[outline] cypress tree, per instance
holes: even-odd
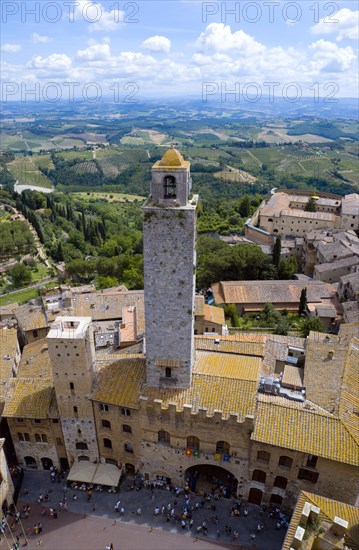
[[[304,313],[305,313],[307,306],[307,287],[303,288],[301,292],[300,299],[299,309],[298,311],[300,315]]]
[[[278,268],[281,256],[281,235],[277,236],[273,249],[273,264]]]

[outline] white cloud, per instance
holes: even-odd
[[[38,56],[34,56],[30,62],[27,65],[28,68],[39,69],[44,69],[48,71],[65,71],[70,69],[72,65],[72,61],[70,57],[65,54],[55,54],[50,55],[46,57]]]
[[[171,41],[167,38],[163,36],[156,35],[151,37],[150,37],[143,42],[142,47],[150,51],[155,52],[160,52],[169,53],[171,48]]]
[[[311,64],[317,70],[321,72],[333,72],[333,73],[346,71],[351,68],[356,59],[356,55],[351,47],[340,48],[337,44],[321,39],[316,42],[311,44],[308,49],[313,52],[313,56]]]
[[[258,42],[252,37],[241,30],[232,33],[231,29],[229,25],[226,26],[222,23],[212,23],[207,26],[205,30],[199,37],[196,42],[197,49],[204,52],[209,51],[214,51],[223,52],[233,50],[238,50],[243,55],[255,54],[264,50],[264,46]]]
[[[110,58],[111,54],[110,47],[108,43],[90,43],[89,48],[82,50],[78,50],[76,56],[78,60],[83,61],[104,61]]]
[[[125,16],[125,12],[118,9],[113,9],[107,12],[101,3],[88,0],[77,0],[75,6],[73,13],[73,18],[76,20],[82,20],[90,23],[89,32],[104,31],[116,31],[124,22]]]
[[[6,67],[5,73],[14,81],[59,82],[98,83],[104,94],[111,97],[113,88],[120,91],[120,97],[126,94],[125,83],[135,83],[139,89],[139,98],[160,90],[164,94],[199,93],[204,82],[224,83],[225,89],[232,90],[238,82],[242,88],[254,82],[267,94],[265,82],[276,83],[276,95],[280,94],[282,88],[292,82],[302,86],[304,96],[310,97],[313,81],[323,86],[329,81],[337,83],[340,88],[340,95],[355,95],[357,88],[356,56],[353,47],[344,47],[334,41],[321,38],[308,45],[303,45],[299,48],[268,45],[241,30],[232,31],[231,27],[221,24],[209,24],[192,44],[192,54],[180,56],[182,52],[174,51],[170,41],[165,36],[151,36],[141,44],[141,48],[133,51],[124,51],[118,48],[118,44],[106,37],[99,41],[91,39],[71,57],[61,52],[46,56],[35,56],[25,65],[14,65]],[[162,55],[155,55],[160,51]]]
[[[33,33],[31,36],[31,39],[33,43],[47,43],[51,41],[51,39],[49,36],[45,35],[41,35],[37,33]]]
[[[336,41],[340,41],[344,39],[359,40],[359,11],[354,11],[347,8],[343,8],[329,18],[323,18],[315,25],[311,27],[312,34],[319,34],[323,35],[326,34],[337,33]]]
[[[2,52],[11,53],[15,53],[21,50],[21,45],[17,44],[10,43],[6,43],[1,46],[1,50]]]

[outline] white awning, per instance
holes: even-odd
[[[95,484],[109,486],[117,486],[119,482],[121,475],[122,470],[120,470],[117,466],[110,464],[105,464],[99,463],[96,471],[94,475],[93,482]]]
[[[121,477],[122,469],[120,469],[116,466],[111,464],[94,464],[90,462],[80,461],[81,462],[74,463],[69,472],[67,479],[69,481],[76,481],[82,483],[89,483],[108,486],[117,486]]]
[[[94,464],[90,462],[84,461],[79,461],[81,462],[74,463],[69,472],[67,479],[69,481],[75,481],[85,483],[92,483],[95,472],[97,468],[97,464]]]

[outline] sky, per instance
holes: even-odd
[[[331,101],[344,97],[358,97],[358,3],[354,1],[299,0],[295,1],[277,0],[235,1],[151,0],[118,2],[113,0],[1,0],[1,99],[6,102],[14,100],[55,102],[79,98],[92,102],[107,98],[116,102],[134,102],[148,98],[185,97],[206,101],[213,99],[249,102],[264,96],[281,97],[293,102],[303,97],[321,98]]]

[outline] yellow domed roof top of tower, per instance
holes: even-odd
[[[189,161],[185,161],[183,157],[179,151],[172,147],[166,151],[161,160],[157,161],[154,165],[154,168],[159,168],[171,170],[181,168],[187,168],[189,165]]]

